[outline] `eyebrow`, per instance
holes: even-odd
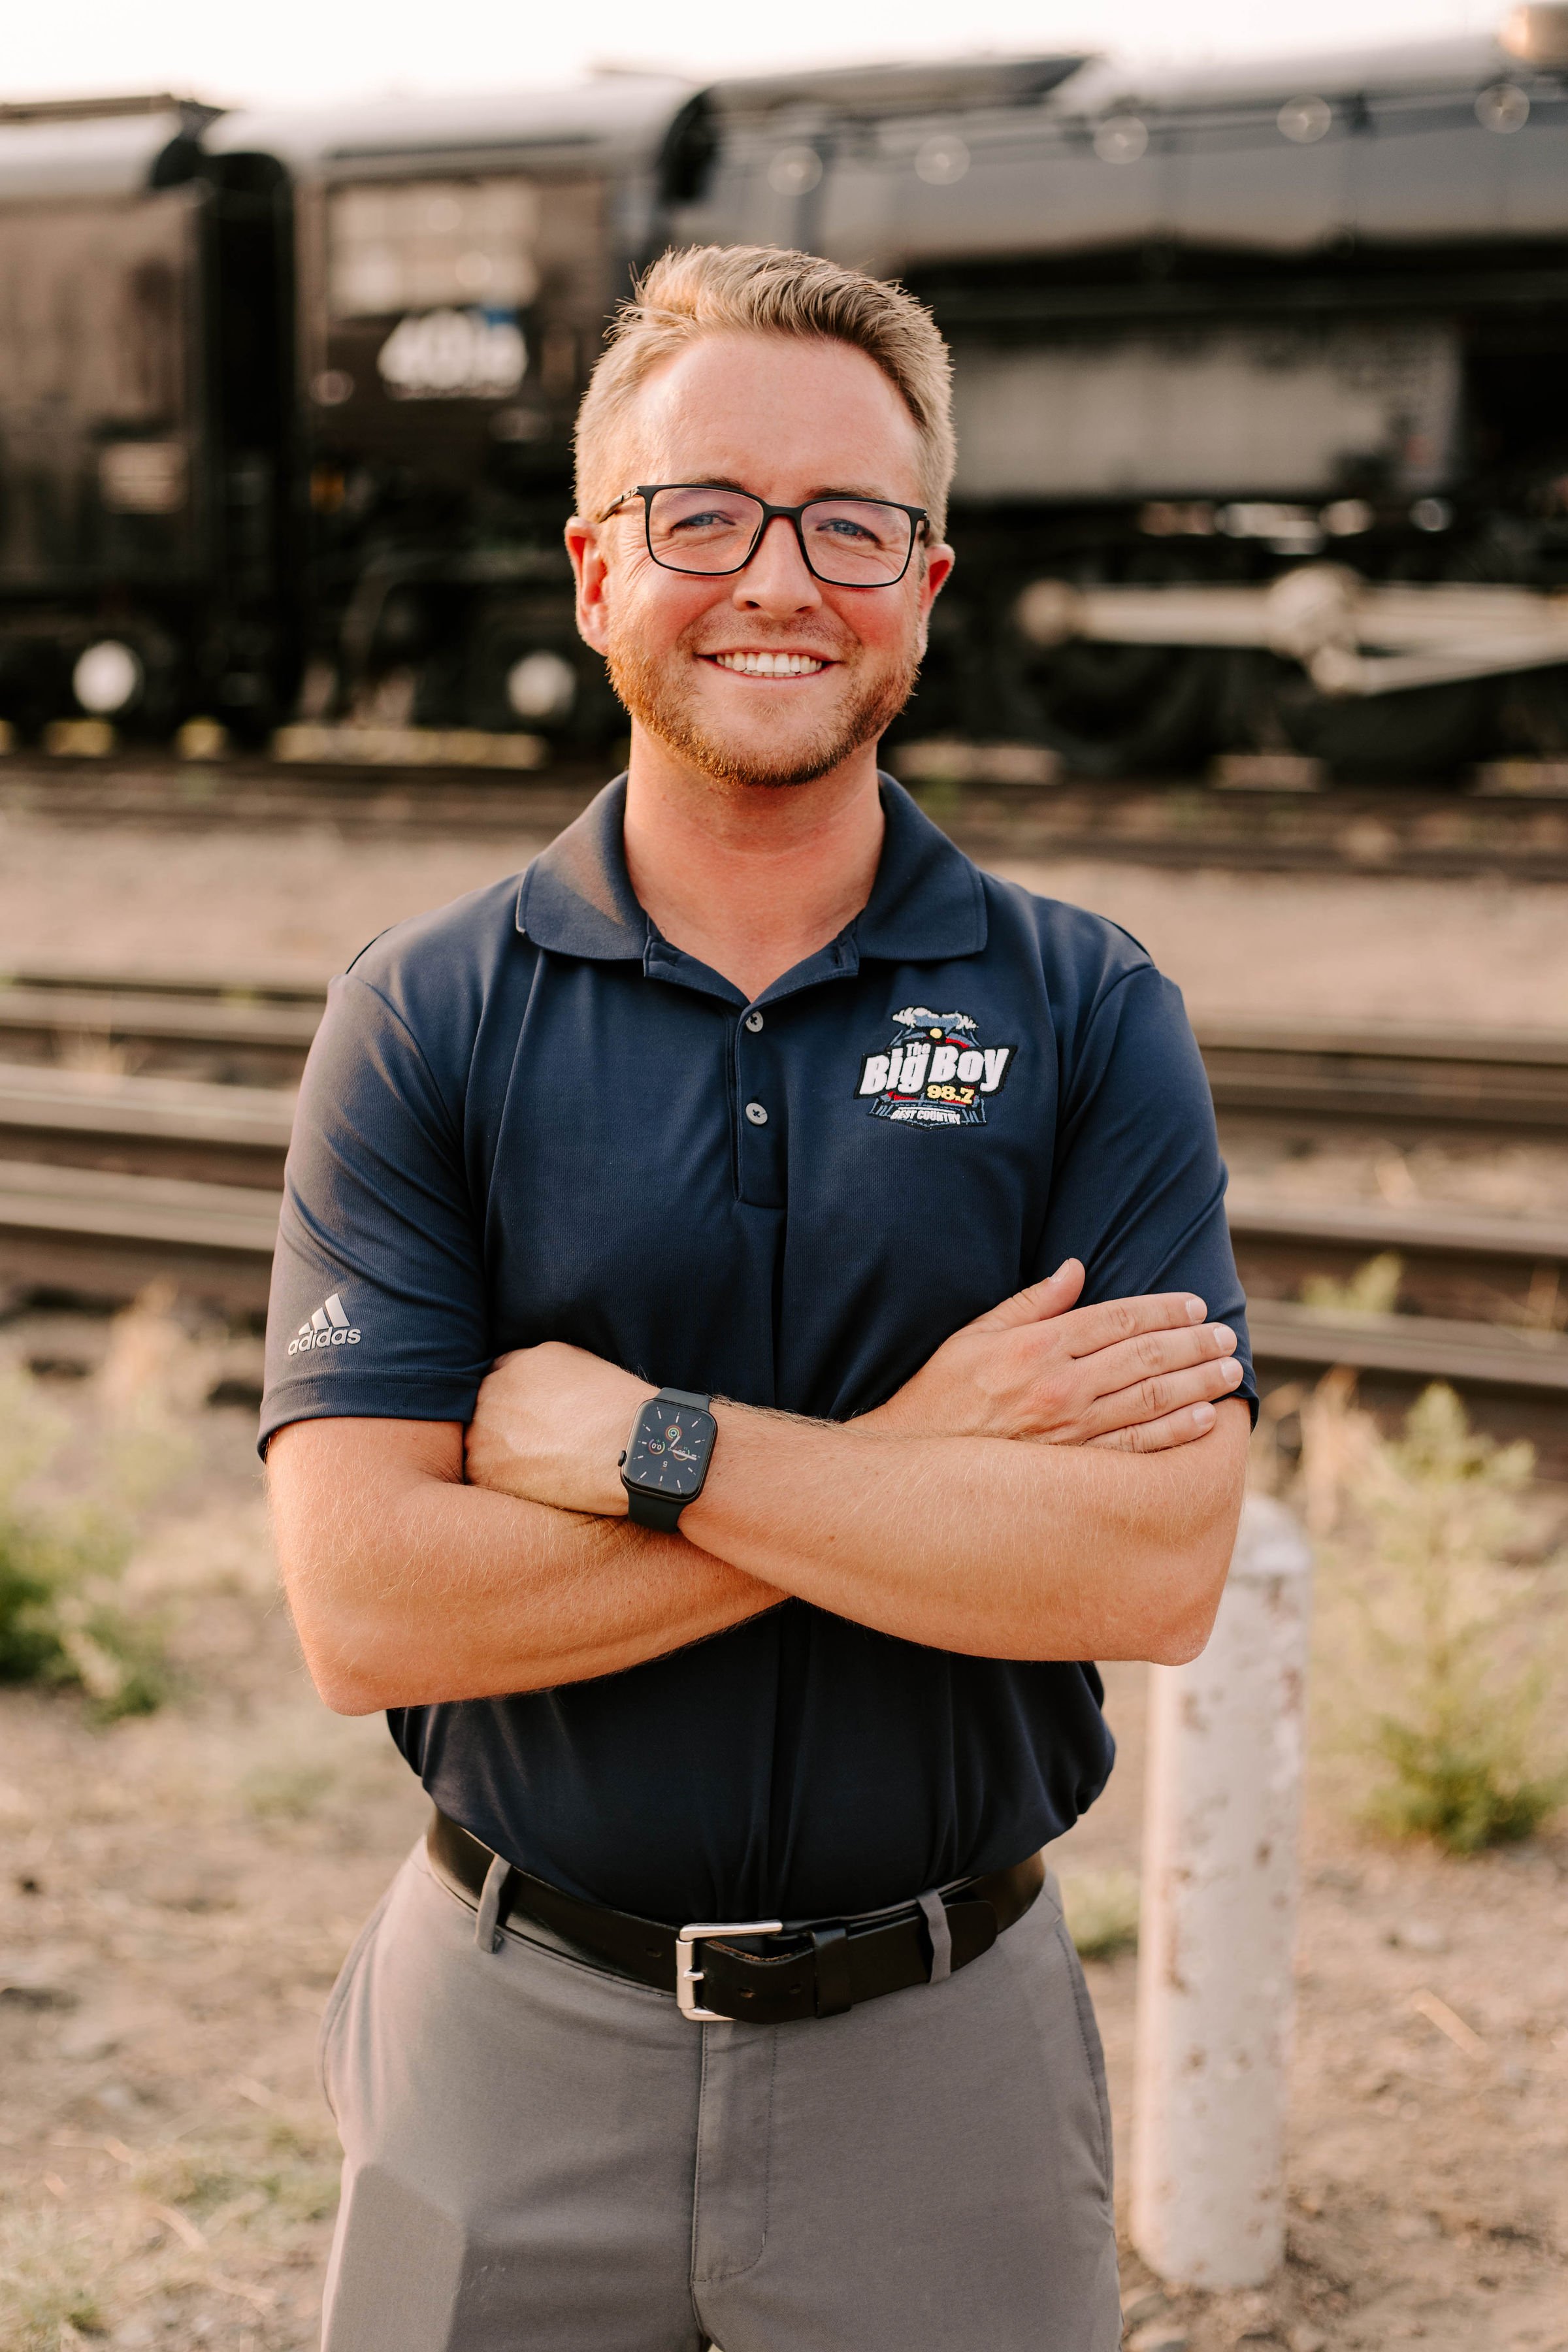
[[[897,499],[884,491],[836,485],[814,488],[801,500],[794,503],[805,505],[817,500],[855,499],[901,506],[914,502]],[[691,478],[688,487],[729,489],[746,496],[760,497],[733,478],[712,476],[700,476]]]

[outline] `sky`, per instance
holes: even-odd
[[[229,104],[250,100],[307,102],[353,97],[560,83],[604,63],[673,68],[700,80],[721,71],[980,51],[1027,54],[1109,49],[1158,58],[1336,48],[1379,39],[1484,29],[1506,12],[1501,0],[1317,0],[1269,6],[1241,0],[794,0],[786,10],[746,8],[733,0],[683,0],[679,7],[650,8],[647,0],[586,0],[575,7],[519,5],[519,0],[268,0],[259,8],[222,0],[58,0],[52,8],[12,1],[0,49],[0,99],[168,89]]]

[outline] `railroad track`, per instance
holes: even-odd
[[[1298,1118],[1321,1125],[1396,1120],[1426,1126],[1568,1134],[1568,1034],[1475,1029],[1458,1033],[1396,1024],[1207,1017],[1195,1024],[1217,1109],[1223,1114]],[[89,977],[69,968],[34,965],[0,977],[0,1061],[66,1061],[254,1085],[291,1079],[301,1067],[325,998],[319,985],[267,977],[221,986],[195,979]]]
[[[1334,1125],[1394,1120],[1433,1128],[1568,1133],[1568,1034],[1493,1030],[1438,1031],[1395,1024],[1207,1018],[1194,1024],[1216,1108],[1222,1113],[1273,1114]]]
[[[0,1284],[18,1298],[50,1292],[121,1300],[160,1274],[226,1311],[254,1314],[264,1307],[294,1098],[292,1089],[13,1061],[0,1064]],[[1269,1369],[1344,1365],[1408,1381],[1445,1376],[1462,1386],[1568,1403],[1568,1218],[1508,1218],[1458,1211],[1292,1202],[1238,1185],[1227,1203],[1258,1360]],[[1234,1082],[1252,1107],[1312,1108],[1334,1082],[1335,1054],[1367,1074],[1366,1101],[1426,1117],[1436,1097],[1449,1114],[1480,1119],[1489,1086],[1513,1124],[1567,1127],[1568,1047],[1558,1040],[1512,1040],[1517,1051],[1489,1061],[1473,1041],[1446,1060],[1435,1038],[1402,1061],[1386,1033],[1310,1032],[1295,1095],[1278,1024],[1263,1046],[1231,1023],[1207,1046],[1232,1058],[1215,1070],[1216,1097]],[[272,1050],[295,1069],[319,1012],[320,995],[300,987],[224,996],[189,985],[83,987],[78,976],[33,972],[0,992],[0,1034],[94,1042]],[[1379,1308],[1357,1307],[1352,1279],[1373,1257],[1394,1260]],[[1340,1297],[1303,1305],[1302,1289],[1325,1280],[1341,1284]]]
[[[298,1077],[321,1016],[325,993],[320,986],[261,983],[234,987],[171,979],[95,978],[37,966],[0,977],[0,1061],[63,1061],[108,1070],[133,1065],[137,1071],[194,1074],[216,1083],[276,1082]]]
[[[1551,790],[1510,790],[1508,766],[1477,790],[1331,786],[1319,790],[1220,786],[1204,780],[1047,783],[1010,780],[1020,768],[1039,768],[1043,755],[1005,746],[991,759],[970,745],[952,749],[952,773],[943,772],[943,746],[906,746],[911,784],[931,814],[969,849],[996,856],[1112,859],[1163,866],[1459,877],[1494,875],[1520,883],[1568,880],[1568,797],[1559,794],[1563,766],[1532,771]],[[614,765],[609,760],[563,759],[538,774],[293,764],[245,756],[201,766],[129,751],[100,761],[16,754],[0,761],[0,809],[63,824],[150,827],[327,825],[347,835],[476,834],[511,840],[552,835],[583,808]]]
[[[1289,1202],[1235,1187],[1226,1202],[1232,1237],[1248,1302],[1248,1322],[1256,1358],[1265,1367],[1320,1370],[1337,1364],[1404,1381],[1447,1380],[1459,1386],[1568,1401],[1568,1218],[1505,1218],[1445,1209],[1393,1211],[1373,1206]],[[1387,1287],[1404,1311],[1361,1307],[1350,1303],[1355,1273],[1375,1257],[1389,1261]],[[1339,1283],[1341,1301],[1319,1306],[1301,1303],[1298,1291],[1323,1281]]]
[[[1348,1366],[1408,1381],[1445,1378],[1461,1386],[1568,1402],[1568,1344],[1555,1313],[1567,1293],[1568,1225],[1544,1223],[1477,1235],[1486,1220],[1400,1217],[1358,1243],[1350,1238],[1350,1218],[1241,1206],[1232,1214],[1256,1356],[1268,1369]],[[18,1297],[58,1292],[108,1301],[124,1300],[158,1276],[172,1276],[190,1295],[228,1312],[255,1315],[265,1307],[279,1201],[275,1189],[80,1166],[0,1160],[0,1281]],[[1254,1268],[1269,1266],[1279,1247],[1314,1261],[1366,1247],[1373,1239],[1401,1255],[1417,1278],[1433,1264],[1471,1281],[1489,1280],[1488,1297],[1515,1319],[1313,1307],[1268,1293]]]

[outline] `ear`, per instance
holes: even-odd
[[[575,580],[575,623],[585,644],[603,656],[608,650],[608,618],[606,597],[609,567],[601,541],[602,526],[574,514],[565,527],[564,541]]]
[[[919,623],[919,651],[922,659],[928,646],[930,613],[936,597],[951,574],[956,560],[953,549],[946,543],[939,543],[925,549],[920,584]]]

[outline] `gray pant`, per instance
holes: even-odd
[[[405,1864],[346,1961],[322,2025],[323,2076],[345,2149],[342,2202],[327,2283],[324,2352],[695,2352],[707,2340],[733,2352],[1113,2352],[1121,2337],[1108,2110],[1099,2034],[1053,1885],[992,1950],[942,1983],[899,1991],[835,2018],[770,2027],[688,2022],[668,1996],[598,1972],[514,1929],[493,1953],[476,1945],[474,1906],[434,1876],[422,1845]]]

